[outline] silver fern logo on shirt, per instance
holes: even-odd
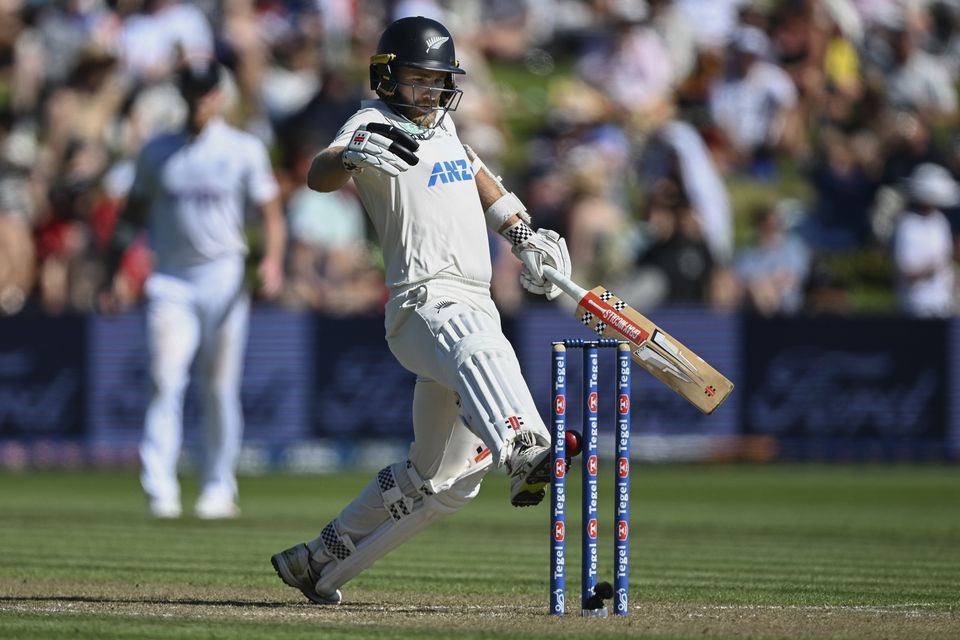
[[[432,49],[437,49],[450,39],[449,37],[439,36],[429,37],[426,41],[427,45],[426,53],[429,53]]]

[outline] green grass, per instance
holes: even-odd
[[[572,615],[559,620],[546,615],[548,542],[547,509],[510,509],[503,475],[490,476],[480,496],[465,511],[440,522],[346,586],[344,605],[335,608],[310,606],[299,593],[280,584],[268,562],[271,553],[313,536],[366,481],[369,473],[316,476],[267,476],[241,479],[243,517],[233,522],[202,522],[189,516],[169,523],[147,520],[135,476],[130,473],[33,473],[0,475],[0,638],[446,638],[633,637],[960,638],[960,474],[951,467],[691,466],[636,466],[632,483],[631,614],[629,618],[585,621]],[[610,486],[602,485],[601,578],[612,579]],[[574,606],[579,588],[579,537],[569,538],[567,607]],[[569,532],[580,531],[575,513],[568,518]],[[186,507],[196,486],[187,478]]]

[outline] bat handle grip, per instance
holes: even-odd
[[[543,272],[545,277],[561,289],[566,294],[578,302],[587,294],[587,291],[551,266],[547,265],[543,265]]]

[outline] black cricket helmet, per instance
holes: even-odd
[[[377,92],[383,100],[393,107],[412,107],[416,105],[399,102],[393,99],[397,87],[396,70],[402,66],[425,70],[446,72],[445,86],[441,91],[438,109],[443,111],[456,110],[462,93],[456,86],[453,74],[464,74],[456,57],[452,35],[440,22],[424,17],[419,16],[399,19],[388,26],[380,37],[375,55],[370,58],[370,88]],[[416,90],[420,85],[410,85]],[[431,90],[427,86],[421,90]]]

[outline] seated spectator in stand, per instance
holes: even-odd
[[[953,242],[949,224],[941,208],[955,206],[960,200],[960,187],[942,166],[924,163],[916,169],[906,184],[907,207],[898,220],[893,242],[893,256],[895,265],[897,294],[902,311],[914,317],[951,317],[956,306],[954,287]]]
[[[915,111],[897,109],[886,114],[882,134],[884,153],[881,181],[884,185],[898,186],[913,173],[917,166],[926,163],[940,164],[940,157],[933,142],[929,122]]]
[[[668,51],[673,72],[675,86],[684,81],[694,69],[697,57],[696,27],[674,0],[648,0],[651,22],[651,26],[660,37]]]
[[[331,315],[345,315],[377,311],[381,309],[385,299],[382,276],[375,268],[367,243],[365,215],[360,200],[351,188],[329,193],[314,192],[306,186],[306,173],[313,156],[303,152],[297,154],[293,171],[293,182],[298,185],[287,201],[290,240],[288,281],[285,302],[294,308],[308,308]]]
[[[810,252],[804,243],[794,235],[786,233],[777,210],[764,207],[755,212],[753,223],[755,235],[754,243],[739,252],[735,260],[735,269],[744,289],[748,307],[763,315],[794,314],[800,311],[803,305],[803,287],[810,269]]]
[[[639,171],[641,179],[649,188],[663,177],[672,176],[686,193],[714,260],[722,265],[728,263],[733,253],[733,221],[729,196],[721,175],[700,133],[690,124],[682,120],[670,117],[657,127],[649,137],[641,154]]]
[[[943,61],[921,49],[917,44],[918,34],[914,32],[913,27],[904,23],[891,30],[891,42],[895,68],[886,76],[887,96],[889,102],[896,107],[914,109],[933,122],[941,121],[956,114],[958,106],[955,78],[951,76],[949,69]]]
[[[647,229],[650,235],[651,242],[639,255],[636,262],[638,280],[645,278],[651,282],[642,288],[651,295],[657,288],[652,283],[657,283],[661,291],[659,299],[637,300],[641,306],[655,306],[659,303],[669,304],[682,303],[705,303],[710,300],[714,262],[700,226],[680,186],[673,180],[664,178],[657,183],[649,203]]]
[[[207,19],[195,4],[176,0],[134,0],[134,4],[142,4],[143,11],[125,17],[119,39],[119,52],[125,71],[135,78],[149,82],[170,78],[178,56],[191,59],[212,59],[214,52],[214,34]]]
[[[742,27],[735,33],[727,74],[711,87],[709,99],[710,114],[725,136],[735,163],[757,176],[771,177],[774,170],[772,162],[774,153],[780,150],[790,151],[796,143],[797,115],[797,90],[790,78],[780,67],[770,61],[770,43],[765,33],[753,27]]]
[[[820,159],[814,161],[810,174],[810,178],[816,193],[812,212],[804,224],[805,239],[814,248],[830,251],[842,251],[851,250],[864,246],[870,234],[870,211],[877,189],[877,181],[864,165],[864,159],[858,156],[856,146],[849,137],[836,130],[828,130],[822,134]]]
[[[604,33],[591,44],[578,62],[577,69],[582,79],[604,91],[625,113],[642,114],[660,104],[668,97],[674,82],[674,76],[669,52],[657,32],[635,17],[621,13],[613,16],[609,34]]]

